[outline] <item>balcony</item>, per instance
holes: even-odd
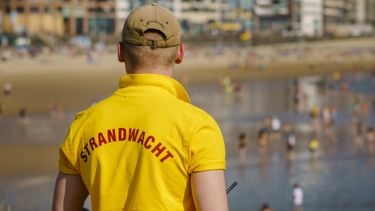
[[[272,6],[273,3],[272,0],[257,0],[256,3],[257,5],[262,6]]]

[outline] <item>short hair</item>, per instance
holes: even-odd
[[[124,48],[126,56],[130,65],[134,68],[145,67],[149,67],[151,68],[157,66],[161,66],[168,67],[174,64],[176,58],[178,46],[169,47],[165,48],[154,48],[154,49],[149,46],[144,46],[132,44],[128,42],[124,41]],[[156,30],[149,30],[145,32],[145,36],[150,37],[153,39],[163,37],[164,35]]]

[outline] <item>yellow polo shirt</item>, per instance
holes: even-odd
[[[120,87],[113,95],[77,115],[69,130],[65,140],[60,148],[59,168],[61,172],[69,174],[80,174],[91,196],[92,210],[135,210],[150,211],[169,210],[173,211],[186,210],[195,210],[189,178],[191,173],[210,170],[225,169],[225,148],[221,131],[214,119],[207,113],[191,104],[189,97],[183,86],[170,77],[153,74],[130,74],[121,78]]]

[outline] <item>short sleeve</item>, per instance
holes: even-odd
[[[217,124],[213,119],[209,119],[203,123],[199,123],[200,125],[193,133],[189,148],[189,166],[188,173],[203,171],[214,170],[225,170],[226,166],[225,157],[225,147],[223,137],[220,129]]]
[[[72,130],[69,130],[67,135],[64,141],[60,146],[59,151],[59,171],[60,171],[67,174],[78,174],[78,172],[76,168],[77,164],[76,166],[77,159],[74,152],[73,154],[73,152],[71,144],[70,131]]]

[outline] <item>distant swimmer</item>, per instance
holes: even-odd
[[[320,144],[318,139],[315,138],[313,139],[309,142],[309,151],[313,153],[319,148]]]
[[[246,134],[244,133],[240,133],[238,139],[239,143],[238,144],[239,151],[240,163],[241,166],[245,164],[246,162],[246,146],[247,148]]]
[[[272,131],[277,133],[280,132],[281,127],[281,123],[280,119],[276,116],[273,116],[271,122]]]
[[[287,151],[289,152],[293,151],[294,148],[296,144],[296,140],[295,136],[291,131],[289,134],[288,132],[286,139],[287,137]]]
[[[308,147],[310,152],[311,158],[313,158],[313,160],[316,156],[316,152],[320,146],[320,143],[318,139],[317,138],[313,138],[309,143]]]
[[[28,117],[26,108],[21,108],[18,113],[18,120],[23,129],[26,129],[27,127],[30,123],[30,119]]]
[[[304,195],[303,190],[298,183],[295,183],[293,186],[293,211],[303,211],[303,206],[302,208],[303,203],[303,199]]]
[[[281,136],[280,137],[281,124],[282,126],[281,121],[278,116],[273,116],[271,120],[271,127],[272,131],[271,136],[271,140],[280,140]]]
[[[258,144],[259,152],[261,156],[265,155],[268,143],[269,135],[269,134],[265,128],[263,127],[258,130]]]
[[[260,209],[258,210],[261,211],[272,211],[272,210],[269,205],[268,203],[263,203]]]
[[[3,114],[3,105],[0,101],[0,118]]]
[[[368,127],[366,131],[366,140],[369,142],[375,142],[375,132],[373,127]]]
[[[258,142],[259,152],[261,156],[265,155],[270,137],[272,129],[271,125],[272,121],[270,117],[265,117],[263,120],[263,125],[258,131]]]
[[[367,145],[367,149],[369,154],[372,155],[375,153],[375,132],[373,127],[368,127],[366,131],[366,137]]]
[[[4,95],[8,96],[9,95],[12,93],[13,87],[12,83],[10,82],[5,82],[3,86],[3,91]]]

